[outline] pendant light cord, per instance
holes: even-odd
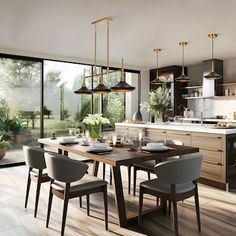
[[[184,42],[182,45],[182,75],[185,75],[184,68]]]
[[[96,64],[97,62],[96,63],[97,51],[97,31],[96,22],[94,26],[95,27],[94,36],[94,77],[97,76]]]
[[[109,18],[107,21],[107,75],[109,75]]]
[[[157,80],[159,76],[158,69],[158,50],[156,51],[157,57],[157,69],[156,74],[156,78]]]
[[[214,72],[214,36],[212,36],[212,72]]]

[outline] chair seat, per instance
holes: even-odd
[[[107,182],[98,178],[97,177],[86,174],[85,174],[82,179],[79,180],[71,183],[70,192],[76,192],[83,191],[95,188],[102,187],[107,185]],[[54,183],[53,181],[52,188],[53,188],[59,191],[64,191],[65,187],[65,183],[59,181],[55,181]]]
[[[40,171],[36,169],[32,169],[30,172],[30,174],[31,176],[38,177],[39,172]],[[42,177],[48,177],[48,174],[45,172],[43,172]]]
[[[141,183],[140,182],[140,186],[162,193],[171,193],[171,185],[169,184],[161,183],[157,180],[159,179],[152,179],[154,180],[145,181]],[[176,184],[176,193],[182,193],[190,191],[194,189],[195,187],[195,185],[191,182],[187,182],[189,183]]]

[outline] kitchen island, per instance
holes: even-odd
[[[216,128],[212,125],[205,125],[186,123],[172,123],[164,124],[166,123],[159,124],[147,123],[143,124],[121,123],[116,123],[116,132],[122,134],[127,134],[136,136],[138,131],[142,130],[145,136],[158,140],[178,140],[183,142],[183,145],[198,147],[203,155],[203,160],[202,165],[200,182],[226,190],[230,190],[236,188],[236,171],[236,129]]]

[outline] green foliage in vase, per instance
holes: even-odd
[[[161,86],[155,90],[150,92],[149,95],[149,97],[147,101],[141,104],[141,110],[145,110],[155,114],[159,112],[163,113],[164,112],[167,110],[171,100],[170,91],[164,84],[163,86]]]

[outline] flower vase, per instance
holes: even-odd
[[[155,113],[154,118],[155,123],[163,123],[163,112],[160,111]]]
[[[93,126],[92,128],[91,126],[90,132],[90,136],[94,141],[98,141],[101,137],[101,126]]]

